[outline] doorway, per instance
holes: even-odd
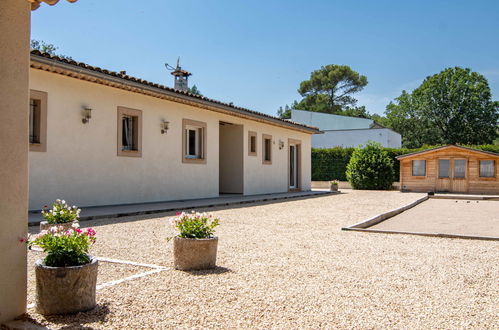
[[[437,158],[437,167],[436,192],[453,192],[464,193],[468,191],[468,160],[463,158]]]
[[[288,191],[300,191],[300,183],[301,161],[300,163],[301,155],[301,143],[297,140],[289,139],[288,142]]]
[[[243,126],[231,123],[221,121],[219,124],[219,194],[243,194],[244,190],[243,182],[244,182],[243,154],[244,138],[244,131]]]

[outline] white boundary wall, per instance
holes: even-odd
[[[401,148],[401,135],[387,128],[373,128],[371,129],[336,130],[330,131],[324,131],[324,134],[316,135],[312,136],[312,147],[317,148],[328,148],[340,146],[341,147],[357,147],[362,144],[364,145],[369,141],[375,141],[381,143],[382,147],[397,148]]]

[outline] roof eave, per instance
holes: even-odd
[[[118,77],[79,66],[43,56],[35,54],[31,54],[31,61],[57,69],[70,71],[79,74],[87,76],[92,78],[104,80],[115,84],[119,84],[131,87],[137,89],[163,95],[172,101],[177,101],[181,100],[191,103],[197,104],[208,110],[217,111],[214,109],[222,110],[223,113],[230,114],[249,119],[258,120],[269,124],[310,134],[319,134],[323,133],[318,128],[299,125],[279,119],[271,117],[251,111],[219,103],[174,91],[171,91],[161,87],[156,83],[157,87],[142,83]],[[62,72],[51,71],[56,73],[63,74]],[[42,69],[44,68],[34,67],[36,69]]]

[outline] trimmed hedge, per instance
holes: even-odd
[[[312,148],[312,181],[328,181],[336,179],[342,181],[347,181],[346,176],[346,168],[348,163],[355,148],[348,148],[337,147],[326,149],[316,148]],[[425,146],[417,149],[399,148],[384,148],[394,161],[394,181],[399,181],[399,161],[394,158],[397,156],[413,152],[434,148],[439,146]],[[465,146],[471,148],[498,153],[499,153],[499,145],[482,145],[478,146]]]

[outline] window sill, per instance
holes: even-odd
[[[262,164],[265,165],[272,165],[272,161],[263,161]]]
[[[183,163],[200,164],[206,164],[206,158],[191,158],[183,157],[182,160]]]
[[[29,143],[29,151],[34,152],[46,152],[46,145],[42,143]]]
[[[141,150],[119,150],[118,152],[118,156],[129,157],[141,157],[142,155]]]

